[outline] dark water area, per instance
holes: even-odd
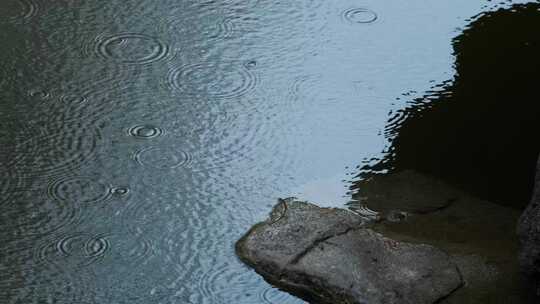
[[[453,79],[436,84],[422,96],[414,98],[406,108],[397,111],[389,121],[386,134],[392,141],[383,160],[364,169],[375,171],[396,172],[407,170],[415,170],[443,180],[481,198],[507,206],[523,209],[530,199],[540,147],[540,143],[535,139],[539,133],[540,111],[538,88],[540,65],[540,38],[538,30],[540,23],[540,4],[527,4],[478,15],[453,41],[456,74]],[[408,100],[412,92],[401,97]]]
[[[326,205],[341,206],[350,199],[349,189],[360,159],[387,159],[386,147],[392,147],[391,169],[410,168],[454,179],[465,169],[474,175],[502,173],[495,195],[521,185],[523,168],[533,156],[517,147],[496,169],[487,164],[487,155],[474,145],[478,140],[500,155],[508,155],[495,142],[515,137],[516,145],[534,144],[534,77],[539,63],[533,55],[538,46],[535,5],[508,10],[515,2],[426,1],[311,1],[280,2],[263,0],[179,1],[153,1],[5,0],[0,6],[0,303],[304,303],[270,286],[235,258],[234,242],[253,224],[264,218],[278,197],[296,196]],[[459,138],[472,144],[469,151],[442,139],[459,137],[441,122],[450,121],[463,130]],[[430,118],[434,124],[412,117],[435,110],[450,112],[444,119]],[[399,134],[386,134],[388,118],[399,112]],[[492,124],[520,115],[525,124]],[[466,123],[480,117],[487,120],[474,130]],[[473,188],[488,193],[481,182]],[[480,115],[492,108],[490,116]]]

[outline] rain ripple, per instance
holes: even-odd
[[[112,195],[120,196],[124,196],[130,193],[130,189],[126,187],[116,187],[112,188],[111,191],[110,191]]]
[[[155,147],[151,146],[142,149],[135,152],[134,157],[135,161],[141,165],[141,166],[150,167],[158,169],[172,169],[180,167],[185,167],[189,165],[192,160],[192,156],[187,152],[171,147]]]
[[[50,92],[49,92],[45,90],[37,89],[33,89],[28,92],[28,95],[33,98],[40,100],[46,100],[50,98],[51,96]]]
[[[346,21],[355,24],[371,23],[377,20],[378,19],[378,15],[373,11],[369,9],[365,8],[354,8],[346,10],[342,14],[342,18]]]
[[[174,90],[187,95],[197,97],[205,97],[225,99],[237,98],[249,93],[254,89],[258,81],[256,75],[244,66],[242,63],[238,64],[234,62],[224,62],[220,63],[203,63],[181,66],[170,71],[168,78],[168,85]]]
[[[224,303],[240,303],[253,302],[253,298],[257,298],[257,291],[253,285],[253,273],[240,270],[236,265],[231,265],[227,263],[223,263],[223,264],[212,267],[200,277],[198,284],[199,293],[203,296],[202,302],[205,303]]]
[[[47,241],[37,247],[37,253],[36,260],[43,261],[47,264],[57,265],[58,267],[72,266],[77,269],[89,266],[103,259],[108,254],[111,246],[106,235],[91,235],[83,233],[77,233],[68,235],[52,241]]]
[[[9,1],[15,3],[9,3],[12,5],[8,5],[8,13],[9,15],[8,20],[12,22],[25,22],[32,18],[32,17],[36,16],[39,10],[39,3],[35,0],[20,0],[16,1]]]
[[[170,53],[169,46],[158,38],[143,34],[135,33],[120,33],[115,35],[105,36],[98,36],[94,41],[94,50],[95,54],[106,60],[110,60],[121,64],[140,65],[148,64],[165,59]]]
[[[84,103],[88,101],[86,97],[73,94],[64,94],[60,96],[60,101],[65,104],[69,104],[71,105],[76,104],[80,104]]]
[[[128,134],[134,137],[144,139],[149,139],[161,136],[165,132],[160,128],[155,126],[149,125],[137,125],[128,129]]]
[[[316,75],[303,75],[297,77],[293,79],[292,83],[289,88],[287,101],[291,102],[291,106],[293,111],[299,110],[305,107],[307,102],[313,102],[317,98],[316,93],[317,92],[316,88],[319,88],[321,84],[320,76]]]
[[[98,105],[89,101],[90,92],[76,94],[74,93],[66,93],[58,96],[54,96],[47,101],[41,104],[40,113],[49,113],[49,117],[54,117],[55,120],[64,122],[81,120],[82,119],[88,119],[90,115],[98,115],[103,112],[103,109],[98,108]]]
[[[48,193],[51,198],[62,201],[74,203],[95,203],[104,201],[111,197],[113,193],[113,188],[109,185],[105,184],[98,180],[88,177],[64,177],[51,183],[48,188]]]
[[[301,304],[305,302],[295,297],[276,288],[272,287],[269,287],[260,294],[260,302],[267,304]]]
[[[111,75],[112,79],[101,78],[100,81],[107,82],[108,86],[103,83],[96,83],[89,87],[84,84],[64,84],[59,88],[51,88],[51,90],[32,90],[27,94],[34,99],[32,103],[34,107],[28,110],[35,112],[35,116],[34,121],[41,121],[42,125],[46,125],[68,123],[82,123],[95,122],[112,111],[111,102],[107,97],[115,90],[121,89],[118,82],[124,78],[124,72],[119,72]],[[116,102],[115,106],[119,106]]]
[[[119,255],[121,260],[128,264],[132,266],[138,266],[144,264],[146,260],[147,260],[155,254],[155,250],[154,245],[152,241],[141,236],[137,236],[127,237],[124,236],[118,239],[118,249]]]

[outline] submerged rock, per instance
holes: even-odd
[[[368,228],[368,224],[365,219],[349,211],[340,209],[320,208],[309,203],[280,201],[271,212],[269,219],[256,225],[236,243],[236,251],[241,260],[252,267],[269,282],[283,289],[314,303],[340,304],[383,303],[435,303],[450,294],[462,285],[461,275],[456,265],[446,253],[430,245],[399,242],[388,238]]]
[[[364,193],[373,193],[377,203],[374,207],[387,205],[398,210],[403,206],[416,209],[409,209],[411,213],[404,221],[383,221],[374,225],[372,229],[386,236],[400,241],[430,244],[447,252],[459,268],[463,278],[464,286],[439,303],[449,304],[488,303],[492,304],[523,303],[540,303],[532,299],[524,284],[526,279],[521,276],[517,259],[518,251],[518,240],[515,234],[515,227],[520,211],[474,197],[449,185],[436,180],[430,181],[431,177],[410,171],[378,176],[364,183]],[[378,195],[373,189],[385,190],[381,185],[388,184],[392,181],[389,192],[394,192],[399,189],[409,189],[410,196],[402,196],[391,194]],[[443,204],[447,198],[452,198],[451,203],[429,212],[419,213],[417,208],[431,205],[436,206],[438,202]],[[366,201],[371,208],[369,195]],[[414,202],[412,198],[418,198],[419,202]],[[384,196],[392,200],[383,200]]]
[[[356,182],[355,187],[357,190],[353,196],[353,200],[348,206],[353,210],[366,211],[362,207],[377,213],[381,220],[388,219],[392,221],[391,217],[397,214],[425,214],[434,212],[446,208],[459,198],[460,192],[443,182],[436,179],[411,170],[406,170],[398,172],[384,175],[376,175]]]

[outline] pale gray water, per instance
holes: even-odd
[[[289,1],[159,1],[5,0],[0,3],[0,171],[0,303],[303,303],[273,288],[235,258],[233,244],[251,225],[264,218],[277,198],[294,195],[326,205],[341,206],[348,200],[347,189],[360,160],[380,157],[387,143],[382,133],[390,112],[404,107],[407,101],[453,78],[454,71],[451,41],[476,14],[511,4],[485,1],[319,1],[311,0]]]

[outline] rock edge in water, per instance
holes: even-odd
[[[314,303],[340,304],[381,303],[409,303],[413,304],[434,303],[449,295],[462,285],[462,277],[456,265],[448,254],[430,245],[399,242],[385,237],[368,228],[368,222],[360,216],[343,209],[323,208],[304,202],[280,201],[273,209],[268,219],[252,227],[236,244],[236,253],[242,261],[253,268],[269,282],[291,293]]]

